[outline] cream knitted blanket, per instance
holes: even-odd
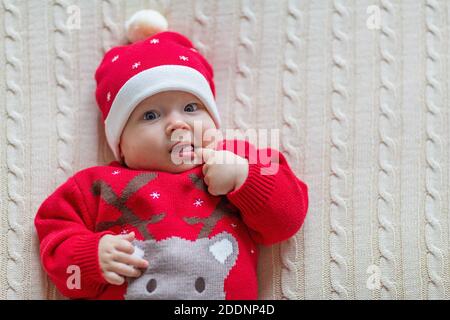
[[[51,299],[60,298],[40,267],[38,246],[33,221],[38,206],[55,188],[76,171],[110,160],[94,98],[94,72],[106,49],[124,42],[123,25],[126,18],[139,9],[152,8],[161,11],[168,19],[172,29],[186,34],[214,66],[218,105],[225,128],[279,129],[279,148],[287,157],[294,171],[310,186],[310,209],[302,230],[291,240],[262,250],[259,267],[260,295],[261,299],[450,299],[449,220],[450,150],[450,46],[450,2],[445,0],[337,0],[333,1],[267,0],[136,0],[132,1],[98,0],[13,1],[3,0],[0,9],[0,276],[0,299]]]

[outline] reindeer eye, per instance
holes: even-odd
[[[149,293],[151,293],[156,289],[157,285],[157,283],[155,279],[151,279],[147,284],[146,288]]]
[[[205,282],[204,278],[200,277],[196,279],[195,286],[196,291],[200,293],[204,291],[205,289]]]

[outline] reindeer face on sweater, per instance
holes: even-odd
[[[236,239],[230,234],[225,231],[211,238],[201,238],[195,241],[186,240],[178,237],[174,237],[159,241],[152,240],[142,241],[136,241],[135,245],[141,248],[144,252],[144,257],[149,263],[149,267],[141,277],[134,279],[129,279],[125,299],[225,299],[224,282],[230,271],[235,264],[238,254],[238,245]]]

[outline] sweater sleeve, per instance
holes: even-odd
[[[98,233],[93,232],[93,217],[89,213],[83,201],[83,196],[73,176],[62,185],[41,204],[35,218],[35,225],[40,243],[40,256],[43,267],[60,292],[65,296],[71,298],[93,298],[103,291],[107,283],[101,273],[98,258],[98,244],[101,237],[106,234],[111,233],[107,231]],[[79,275],[79,281],[76,280]]]
[[[303,224],[308,208],[308,188],[306,184],[295,176],[282,153],[274,149],[269,148],[263,149],[257,149],[248,141],[234,140],[234,147],[230,151],[246,158],[249,162],[249,175],[240,188],[227,194],[227,198],[241,211],[242,218],[255,242],[265,245],[270,245],[288,239],[297,233]],[[245,148],[237,146],[240,141]],[[224,148],[228,150],[233,143]]]

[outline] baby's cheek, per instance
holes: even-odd
[[[217,146],[218,142],[222,140],[222,137],[220,131],[216,129],[214,127],[212,128],[208,128],[203,131],[202,140],[202,147],[205,148],[213,149],[217,149]]]

